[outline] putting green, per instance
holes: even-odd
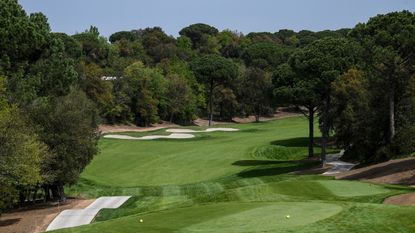
[[[380,194],[389,192],[389,190],[382,186],[377,185],[368,183],[354,181],[334,180],[322,180],[317,182],[322,185],[327,189],[333,193],[335,195],[342,197],[364,196]]]
[[[342,210],[341,206],[333,204],[321,203],[288,202],[287,202],[283,203],[269,203],[265,206],[255,207],[254,208],[208,221],[190,226],[183,229],[183,232],[218,232],[219,230],[222,232],[277,232],[280,230],[288,230],[300,226],[304,226],[329,217],[338,213]],[[225,204],[219,209],[228,208]]]
[[[96,224],[87,225],[76,229],[76,232],[88,233],[93,232],[107,233],[108,232],[120,232],[127,233],[144,232],[148,233],[155,232],[161,233],[180,232],[279,232],[287,230],[292,230],[330,217],[338,213],[343,209],[340,205],[316,202],[269,202],[247,203],[232,203],[221,203],[180,208],[152,213],[135,215],[116,219]],[[65,229],[60,232],[71,232],[72,229]],[[290,214],[290,218],[285,217]]]

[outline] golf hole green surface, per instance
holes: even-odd
[[[354,181],[327,180],[323,180],[318,182],[335,195],[342,197],[347,197],[362,196],[382,194],[383,193],[387,193],[389,190],[384,187],[374,184],[367,183]]]
[[[145,223],[141,225],[149,230],[153,227],[158,228],[170,227],[175,226],[180,228],[170,229],[179,232],[278,232],[278,230],[287,230],[313,223],[320,220],[325,219],[338,213],[342,210],[341,206],[334,204],[306,202],[280,202],[275,203],[225,203],[209,205],[204,205],[167,211],[145,215],[140,215],[137,219],[144,219]],[[167,226],[161,226],[164,222]]]

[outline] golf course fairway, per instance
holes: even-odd
[[[82,174],[79,182],[75,185],[67,188],[68,195],[89,198],[104,196],[127,195],[132,197],[118,209],[107,209],[101,210],[92,224],[75,228],[63,229],[55,232],[92,233],[124,232],[128,233],[144,232],[300,232],[415,232],[415,208],[380,204],[386,197],[415,191],[411,187],[378,185],[364,182],[335,180],[331,177],[316,175],[299,175],[293,172],[318,166],[318,161],[304,160],[307,156],[307,120],[302,117],[294,117],[261,123],[222,125],[240,130],[233,132],[207,132],[194,134],[196,138],[186,139],[163,139],[147,141],[134,140],[100,139],[100,152]],[[136,137],[165,134],[165,129],[153,132],[124,134]],[[197,127],[186,127],[195,130],[205,129]],[[319,154],[319,148],[315,148],[315,154]],[[335,147],[332,152],[339,151]]]

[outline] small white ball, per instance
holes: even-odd
[[[143,219],[138,220],[141,222],[139,223],[143,223]]]

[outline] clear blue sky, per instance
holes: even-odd
[[[103,36],[108,36],[117,31],[159,26],[163,28],[167,34],[177,36],[180,29],[190,24],[202,22],[212,25],[221,30],[226,29],[236,30],[245,33],[263,31],[273,32],[286,28],[292,29],[296,31],[306,29],[315,31],[327,29],[337,29],[347,27],[352,27],[359,22],[365,22],[371,17],[377,14],[406,9],[415,12],[415,0],[110,0],[19,0],[28,13],[35,12],[43,12],[48,18],[53,31],[71,34],[84,31],[91,25],[97,26]]]

